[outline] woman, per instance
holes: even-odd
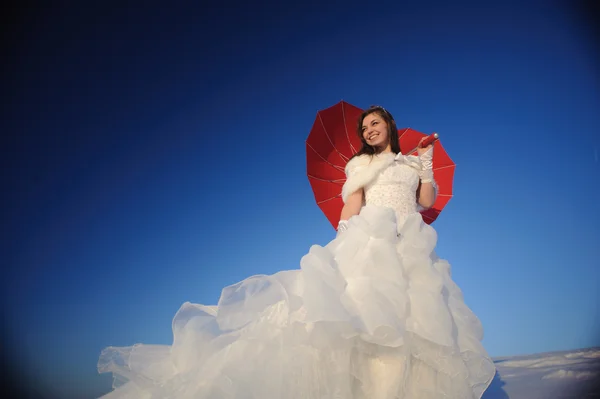
[[[174,342],[172,346],[137,345],[125,348],[108,348],[103,351],[98,366],[100,372],[114,372],[116,389],[106,398],[285,398],[402,399],[480,398],[495,374],[495,367],[481,344],[483,331],[478,319],[464,303],[461,291],[450,278],[450,265],[435,255],[436,231],[423,222],[418,210],[433,205],[437,193],[432,171],[432,146],[418,149],[418,156],[403,156],[400,151],[396,125],[390,113],[381,107],[371,107],[359,117],[357,132],[364,146],[346,165],[347,180],[342,189],[344,204],[336,238],[324,247],[314,245],[302,259],[300,270],[283,271],[270,276],[254,276],[224,289],[217,307],[184,303],[173,319]]]

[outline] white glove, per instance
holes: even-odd
[[[433,183],[433,169],[432,171],[433,163],[433,146],[429,150],[419,156],[420,161],[423,169],[419,172],[419,176],[422,183]]]
[[[340,220],[338,224],[336,237],[338,236],[348,229],[348,221],[346,220]]]

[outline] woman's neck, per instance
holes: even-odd
[[[379,154],[390,153],[392,152],[391,148],[391,144],[388,144],[386,147],[381,150],[377,149],[377,152],[376,150],[375,154]]]

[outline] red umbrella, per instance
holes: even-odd
[[[347,162],[361,148],[362,144],[356,133],[357,122],[363,110],[346,102],[342,101],[332,107],[319,111],[306,142],[307,166],[307,174],[317,203],[334,228],[337,228],[341,211],[344,205],[341,197],[341,190],[346,178],[344,169]],[[434,146],[433,169],[436,182],[438,186],[438,194],[434,206],[427,210],[421,212],[424,221],[429,224],[435,221],[452,196],[452,187],[455,165],[438,140]],[[400,146],[404,155],[415,153],[419,140],[427,135],[410,128],[398,129]]]

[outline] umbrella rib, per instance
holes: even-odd
[[[306,141],[306,145],[313,150],[313,152],[317,155],[325,162],[336,169],[345,173],[345,168],[343,168],[337,165],[333,164],[323,157]]]
[[[325,127],[321,116],[319,111],[318,116],[319,114],[319,119],[325,132],[325,134],[333,148],[340,156],[341,158],[346,160],[347,163],[348,159],[336,148],[329,135]]]
[[[341,197],[341,194],[339,194],[339,195],[319,201],[317,201],[318,206],[319,205],[325,202],[329,201],[334,200]]]
[[[454,165],[449,165],[437,167],[438,168],[433,168],[434,171],[443,169],[457,166],[453,164]]]
[[[435,219],[429,216],[424,214],[422,214],[422,217],[426,218],[432,221],[433,222],[434,220]]]
[[[407,128],[409,127],[405,128],[403,132],[400,135],[399,133],[398,139],[400,140],[401,137],[407,132],[409,128]],[[403,155],[408,155],[412,154],[412,152],[410,153],[406,152],[408,153],[403,153]]]
[[[350,140],[346,122],[345,110],[344,106],[344,102],[342,102],[342,109],[344,124],[346,135],[348,142],[353,153],[356,154],[357,152],[355,148],[353,146]]]
[[[344,184],[343,183],[346,181],[342,179],[329,180],[321,178],[308,174],[308,178],[310,178],[321,181],[326,182],[339,184],[340,183]]]

